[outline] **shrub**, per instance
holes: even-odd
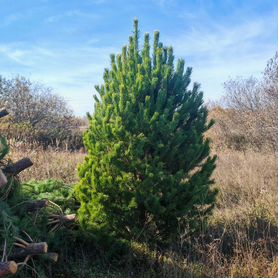
[[[81,120],[73,116],[72,112],[63,98],[53,93],[51,89],[41,84],[32,82],[24,77],[17,77],[9,80],[0,76],[0,104],[6,107],[9,111],[11,116],[5,120],[8,125],[1,124],[1,131],[6,134],[7,137],[21,141],[25,141],[29,143],[36,141],[44,145],[58,145],[62,141],[67,141],[70,149],[74,143],[77,143],[76,149],[81,147],[80,141],[82,141],[82,137],[78,127],[81,125]]]
[[[81,180],[75,189],[77,197],[81,203],[79,211],[79,219],[83,227],[129,239],[136,239],[169,240],[177,235],[179,220],[191,220],[208,215],[213,206],[217,191],[211,188],[212,181],[210,177],[215,167],[216,156],[211,158],[209,140],[204,138],[204,134],[211,126],[212,122],[207,123],[207,110],[203,104],[203,95],[198,84],[194,83],[192,89],[188,89],[192,68],[187,68],[184,72],[184,61],[179,59],[175,68],[172,47],[165,48],[159,40],[159,32],[155,32],[154,37],[153,55],[151,58],[149,35],[145,34],[143,50],[139,51],[139,40],[138,22],[134,21],[134,35],[130,37],[128,47],[123,47],[121,55],[111,55],[111,68],[104,71],[104,85],[95,87],[100,96],[95,96],[95,113],[90,118],[90,127],[83,137],[88,155],[79,170]],[[192,221],[191,225],[196,225],[198,221]]]
[[[74,213],[76,208],[76,203],[73,196],[73,188],[71,185],[67,185],[60,181],[56,180],[48,180],[38,181],[32,180],[22,184],[21,189],[21,197],[27,199],[31,199],[34,201],[42,200],[46,199],[51,201],[60,206],[64,213]]]
[[[232,148],[238,150],[252,149],[258,151],[275,151],[277,148],[277,138],[278,130],[277,126],[278,84],[278,51],[273,58],[269,60],[263,74],[262,78],[258,79],[251,77],[245,78],[239,77],[227,80],[224,84],[225,93],[223,98],[222,107],[213,107],[211,113],[217,123],[210,134],[214,140],[214,145],[217,146]]]

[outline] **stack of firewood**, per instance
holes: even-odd
[[[29,260],[33,260],[34,257],[38,256],[42,256],[51,260],[55,262],[58,260],[58,253],[48,252],[48,246],[47,242],[34,242],[30,236],[26,232],[22,231],[28,238],[28,242],[23,239],[18,237],[14,237],[14,247],[11,254],[7,254],[7,245],[6,240],[4,243],[3,254],[2,258],[0,262],[0,277],[17,273],[18,269],[22,266],[26,265]],[[5,191],[5,187],[7,187],[7,196],[8,196],[10,188],[8,181],[10,177],[19,175],[18,174],[33,165],[32,161],[28,158],[24,158],[14,163],[10,163],[4,167],[0,168],[0,190]],[[49,226],[52,227],[50,231],[54,231],[66,223],[72,222],[76,221],[76,214],[65,215],[60,211],[55,214],[50,214],[49,219]],[[26,208],[28,213],[32,213],[37,212],[41,209],[49,206],[53,206],[57,205],[49,200],[40,200],[36,201],[30,202]],[[2,109],[0,112],[0,118],[1,118],[9,114],[6,109]]]

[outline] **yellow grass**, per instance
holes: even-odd
[[[199,260],[192,260],[189,254],[184,252],[159,255],[158,253],[153,256],[161,272],[161,277],[267,277],[277,277],[278,269],[278,259],[277,255],[278,235],[276,212],[277,206],[277,179],[275,154],[271,153],[257,153],[253,151],[241,152],[226,150],[218,153],[217,167],[214,174],[215,184],[220,190],[215,210],[209,220],[209,228],[207,232],[211,234],[211,240],[205,239],[207,235],[194,240],[194,245],[200,254]],[[11,155],[15,160],[27,156],[33,160],[34,166],[21,174],[21,179],[25,181],[32,179],[40,180],[49,179],[58,179],[72,185],[78,181],[77,172],[77,165],[83,161],[85,154],[81,153],[74,153],[39,149],[33,150],[13,148]],[[146,247],[137,246],[137,251],[151,255],[151,251],[146,251]],[[143,277],[151,277],[152,271],[148,268]],[[225,253],[225,247],[232,251],[231,255]]]
[[[244,152],[230,151],[224,151],[218,154],[218,158],[217,167],[214,175],[216,186],[220,188],[220,193],[218,197],[218,206],[214,212],[213,220],[233,225],[242,223],[247,221],[250,214],[262,214],[259,216],[265,216],[272,224],[276,223],[277,201],[277,181],[276,162],[275,155],[271,153],[258,153],[251,151],[243,153]]]
[[[20,175],[20,177],[23,182],[28,181],[32,179],[39,180],[52,179],[61,180],[67,184],[75,184],[78,180],[77,169],[79,164],[84,160],[85,155],[84,153],[76,152],[56,151],[53,149],[44,150],[40,148],[34,150],[26,148],[22,149],[13,147],[11,150],[11,156],[14,161],[21,159],[23,157],[29,157],[33,161],[34,165],[30,168],[24,171]]]

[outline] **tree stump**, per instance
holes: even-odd
[[[10,261],[6,262],[0,262],[0,277],[3,277],[7,275],[14,274],[17,272],[18,267],[16,262],[14,261]]]

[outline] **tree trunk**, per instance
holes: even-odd
[[[18,267],[16,263],[17,262],[11,261],[7,261],[9,262],[0,262],[0,277],[3,277],[7,275],[14,274],[17,272]]]
[[[19,174],[20,172],[32,166],[33,164],[33,162],[28,158],[23,158],[15,163],[7,166],[3,171],[6,173],[10,174],[15,175]]]
[[[35,255],[46,254],[48,249],[48,246],[46,242],[41,242],[39,243],[30,243],[24,248],[18,248],[14,250],[14,253],[8,258],[15,259],[19,259],[27,257],[28,255],[32,256]]]

